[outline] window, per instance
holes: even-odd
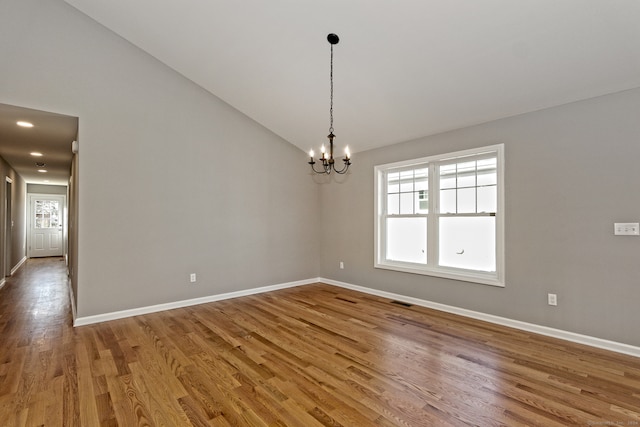
[[[504,249],[503,144],[471,150],[383,165],[375,166],[376,252],[375,267],[475,282],[499,286],[504,286]]]
[[[57,201],[41,200],[35,200],[35,219],[34,228],[38,229],[59,228],[59,205]]]

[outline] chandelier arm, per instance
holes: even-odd
[[[348,171],[350,164],[345,162],[345,164],[343,168],[339,170],[338,170],[334,168],[334,171],[338,174],[344,174]]]
[[[333,167],[331,163],[327,162],[328,163],[324,164],[325,172],[327,175],[331,174]]]
[[[334,166],[334,171],[339,174],[345,174],[348,170],[351,165],[351,163],[350,159],[346,158],[344,159],[343,160],[344,164],[343,168],[339,170]]]
[[[317,171],[315,167],[315,162],[314,164],[310,164],[311,166],[312,171],[318,174],[318,173],[322,173],[321,171]]]
[[[327,170],[326,165],[323,165],[323,170],[318,171],[315,167],[315,161],[312,165],[310,162],[311,168],[316,174],[327,174],[331,172],[327,172]]]

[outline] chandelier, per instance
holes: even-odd
[[[345,156],[342,160],[344,164],[341,169],[337,169],[333,155],[334,151],[334,138],[335,138],[333,126],[333,46],[339,42],[339,37],[335,34],[331,33],[326,37],[331,46],[330,75],[330,108],[329,112],[330,118],[330,123],[328,139],[329,139],[329,150],[327,153],[323,144],[321,148],[321,155],[317,160],[322,163],[320,171],[315,168],[314,151],[310,150],[309,154],[310,158],[309,164],[314,172],[320,174],[329,174],[333,171],[339,174],[345,174],[351,164],[350,157],[350,153],[348,147],[345,148]]]

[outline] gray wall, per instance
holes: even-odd
[[[505,119],[379,149],[355,154],[352,174],[343,184],[321,187],[323,205],[323,248],[321,256],[321,275],[328,278],[518,320],[630,344],[640,346],[638,311],[640,300],[640,237],[613,236],[613,222],[640,222],[640,168],[638,164],[640,157],[640,90],[633,90]],[[506,213],[506,288],[501,288],[418,275],[374,269],[373,165],[488,145],[505,143]],[[549,292],[558,294],[558,307],[547,306],[546,296]],[[345,262],[345,270],[338,269],[340,259]]]
[[[78,284],[77,276],[78,264],[78,231],[77,224],[79,215],[78,212],[78,178],[79,156],[76,152],[73,155],[68,188],[68,225],[67,229],[68,233],[67,246],[67,259],[68,273],[72,290],[73,306],[74,310],[77,306]]]
[[[27,184],[27,193],[46,194],[67,195],[67,186],[54,185],[32,184]]]
[[[16,173],[4,159],[0,156],[0,255],[0,274],[11,271],[26,255],[26,185],[21,176]],[[5,249],[4,244],[6,231],[5,227],[6,221],[5,213],[6,187],[6,176],[12,180],[11,187],[11,217],[13,221],[13,226],[11,230],[9,263],[5,266]]]
[[[304,153],[61,1],[5,0],[0,3],[0,56],[3,62],[0,83],[0,102],[79,117],[78,217],[77,278],[77,313],[80,317],[315,277],[319,274],[319,254],[315,224],[319,223],[317,186],[308,177]],[[198,283],[190,284],[188,278],[190,272],[198,273]]]
[[[26,247],[27,207],[26,184],[22,177],[16,173],[12,172],[13,181],[12,186],[12,217],[13,221],[11,245],[11,268],[13,268],[21,262],[26,255]]]

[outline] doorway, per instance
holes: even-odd
[[[62,195],[42,194],[29,194],[29,202],[27,228],[28,226],[27,241],[28,249],[27,254],[28,258],[39,257],[61,256],[66,255],[64,241],[64,237],[66,229],[66,196]]]
[[[5,221],[4,258],[4,269],[3,276],[5,277],[10,276],[12,267],[11,256],[13,223],[12,212],[12,179],[8,177],[5,177],[5,199],[4,203],[5,215],[4,214]]]
[[[0,287],[5,275],[15,273],[29,257],[64,256],[67,264],[74,317],[78,280],[78,201],[79,165],[78,142],[79,117],[19,106],[0,103],[0,175],[11,178],[11,183],[0,186],[0,201],[4,206],[0,207],[0,274]],[[65,196],[58,200],[57,213],[55,203],[38,203],[42,211],[36,222],[36,214],[31,212],[30,194],[49,196]],[[54,191],[53,186],[66,188],[62,193],[59,188]]]

